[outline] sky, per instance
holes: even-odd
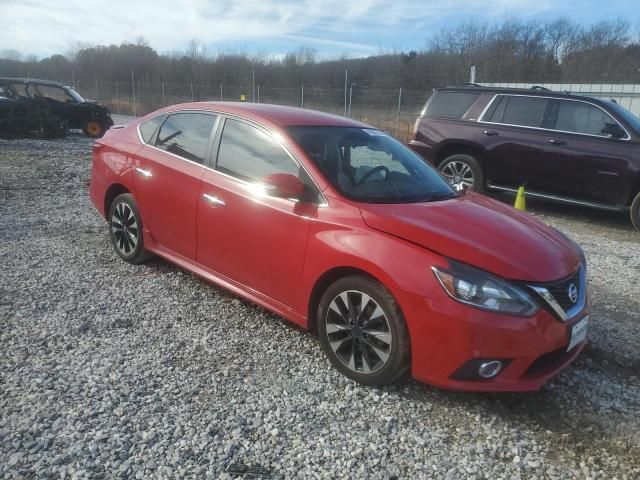
[[[75,45],[103,45],[133,42],[141,36],[158,52],[184,51],[193,39],[206,43],[210,52],[229,52],[266,53],[276,56],[304,47],[315,49],[319,55],[327,57],[346,55],[353,57],[366,56],[386,51],[420,49],[426,46],[428,39],[444,27],[452,27],[469,20],[496,22],[509,15],[527,19],[544,19],[565,16],[578,23],[589,24],[602,19],[625,18],[635,27],[640,26],[640,11],[637,0],[357,0],[274,0],[261,2],[253,0],[111,0],[96,2],[81,0],[0,0],[3,26],[0,30],[0,51],[12,49],[41,58],[59,53],[66,54]]]

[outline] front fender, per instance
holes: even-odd
[[[307,254],[303,274],[303,298],[305,303],[299,306],[299,311],[306,313],[312,293],[317,281],[326,273],[338,267],[360,270],[373,277],[389,288],[419,295],[423,297],[441,299],[446,296],[432,272],[431,266],[447,267],[448,263],[442,256],[406,241],[372,229],[363,224],[363,227],[335,227],[327,230],[325,225],[316,223],[311,226],[307,251],[313,254]]]

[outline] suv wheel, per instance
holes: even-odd
[[[88,120],[83,127],[83,132],[88,136],[92,138],[99,138],[103,136],[106,130],[105,126],[95,120]]]
[[[630,212],[631,220],[633,225],[636,229],[640,231],[640,191],[636,196],[631,205]]]
[[[458,191],[469,189],[479,192],[483,191],[485,187],[484,173],[480,164],[475,158],[467,154],[455,154],[446,158],[440,163],[438,167],[441,172],[454,187]]]
[[[402,314],[394,298],[385,287],[373,279],[363,276],[350,276],[338,280],[328,288],[321,299],[318,310],[318,333],[321,344],[333,366],[346,376],[365,385],[379,386],[392,382],[406,371],[409,365],[409,338]]]

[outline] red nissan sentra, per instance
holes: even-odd
[[[304,328],[316,330],[330,362],[343,374],[366,385],[386,385],[410,369],[413,378],[444,388],[479,391],[535,391],[578,356],[585,344],[590,300],[587,291],[585,258],[580,246],[555,229],[502,203],[472,192],[458,192],[417,155],[382,131],[354,120],[308,110],[261,104],[191,103],[161,109],[124,127],[114,127],[94,145],[90,196],[97,209],[108,221],[112,243],[120,258],[138,264],[155,254],[266,308]]]

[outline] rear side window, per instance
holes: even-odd
[[[452,119],[460,119],[480,96],[479,92],[457,92],[441,91],[434,94],[426,106],[425,117],[432,117]]]
[[[215,115],[200,113],[177,113],[169,116],[160,128],[155,143],[156,147],[184,158],[202,164],[205,156],[210,134],[216,119]]]
[[[505,96],[498,96],[484,117],[483,120],[495,123],[499,123],[511,125],[535,127],[541,127],[544,125],[550,100],[546,98],[503,95]]]
[[[606,113],[599,108],[587,103],[578,101],[565,101],[559,101],[558,111],[556,120],[555,129],[570,132],[580,133],[598,136],[606,136],[602,130],[608,125],[617,123]]]
[[[231,119],[227,119],[221,137],[217,163],[218,170],[229,175],[248,181],[258,181],[271,174],[278,173],[288,173],[298,176],[299,168],[280,145],[262,130],[245,123]]]
[[[165,115],[159,115],[143,123],[139,126],[139,130],[142,138],[145,143],[150,143],[151,139],[158,129],[166,117]]]

